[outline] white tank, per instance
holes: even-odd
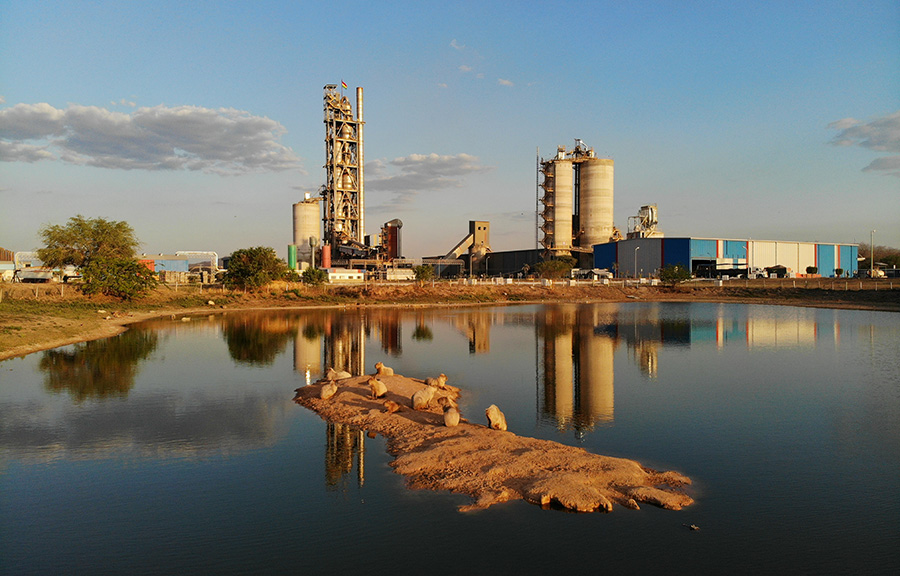
[[[298,246],[298,252],[309,248],[309,238],[313,237],[320,242],[321,235],[320,228],[321,220],[319,200],[311,200],[293,204],[293,243]]]
[[[580,164],[579,218],[581,229],[583,233],[580,240],[580,246],[585,247],[608,242],[613,233],[614,201],[613,187],[614,173],[613,159],[588,158]]]
[[[572,225],[573,220],[574,186],[573,163],[569,160],[556,160],[554,164],[554,186],[553,229],[554,244],[551,248],[559,250],[569,250],[572,245],[573,232]]]

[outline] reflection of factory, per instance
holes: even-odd
[[[543,378],[539,410],[554,419],[560,429],[573,428],[579,431],[591,429],[596,423],[612,422],[614,412],[614,371],[613,358],[617,344],[615,338],[595,329],[609,311],[615,309],[615,304],[609,307],[593,305],[582,306],[572,305],[547,306],[545,313],[537,318],[536,328],[542,348]]]
[[[330,489],[336,489],[341,481],[356,468],[357,485],[362,488],[365,478],[365,467],[364,463],[365,447],[363,431],[345,424],[328,422],[326,429],[326,441],[325,464],[326,487]]]

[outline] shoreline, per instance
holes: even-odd
[[[56,299],[65,302],[76,301],[96,311],[70,314],[53,309],[46,311],[18,311],[14,314],[0,313],[0,328],[13,334],[4,343],[21,334],[22,343],[13,343],[0,351],[0,361],[11,359],[62,346],[115,336],[127,330],[131,324],[162,317],[288,310],[383,308],[422,308],[526,305],[558,303],[699,302],[768,305],[893,312],[900,312],[900,291],[844,291],[778,288],[772,289],[746,288],[665,288],[555,287],[551,289],[501,285],[470,287],[452,286],[450,294],[445,286],[437,290],[427,287],[385,287],[372,293],[369,288],[355,290],[344,287],[330,287],[329,291],[307,288],[308,294],[337,295],[352,299],[342,302],[286,301],[271,293],[229,296],[227,303],[218,303],[223,299],[211,291],[201,297],[211,298],[206,303],[194,302],[192,306],[181,306],[172,298],[143,305],[152,309],[134,309],[108,313],[103,308],[126,308],[124,303],[107,300],[90,300],[80,296]],[[22,325],[3,328],[18,321]]]

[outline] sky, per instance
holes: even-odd
[[[139,252],[214,251],[223,257],[240,248],[270,245],[284,258],[292,238],[292,205],[325,184],[323,86],[347,82],[352,103],[357,85],[364,88],[366,234],[377,234],[382,223],[400,218],[404,257],[444,255],[468,233],[469,220],[489,220],[494,251],[535,248],[536,162],[578,139],[615,163],[615,225],[623,231],[642,205],[657,204],[661,230],[668,236],[770,239],[869,244],[900,247],[900,4],[896,0],[842,1],[479,2],[236,2],[65,2],[0,0],[0,247],[20,252],[42,247],[39,230],[77,215],[129,222],[142,244]]]

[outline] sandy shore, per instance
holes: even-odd
[[[483,413],[452,427],[446,427],[436,398],[443,396],[456,397],[456,390],[437,390],[428,410],[412,410],[411,396],[426,386],[422,380],[396,375],[378,377],[389,389],[385,398],[372,399],[366,376],[353,377],[338,381],[338,393],[326,401],[319,397],[323,381],[296,390],[295,401],[319,414],[324,419],[365,429],[370,435],[381,434],[387,439],[395,470],[407,477],[409,486],[418,489],[447,490],[468,495],[473,501],[460,510],[473,510],[516,499],[523,499],[534,504],[583,512],[612,511],[614,503],[635,510],[645,503],[676,511],[694,502],[683,490],[691,483],[690,479],[676,472],[658,472],[644,467],[632,460],[596,455],[582,449],[550,441],[518,436],[514,432],[490,429]],[[395,402],[403,408],[391,414],[385,408],[384,399]]]

